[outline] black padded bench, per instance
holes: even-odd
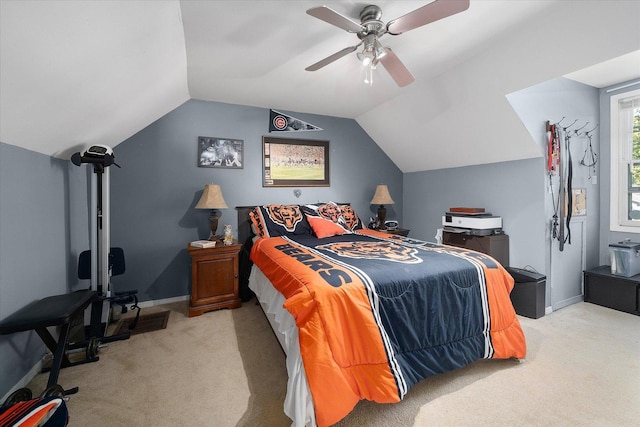
[[[31,303],[4,319],[0,323],[0,335],[6,335],[24,331],[35,330],[54,356],[51,366],[47,389],[57,384],[60,369],[98,360],[97,356],[89,360],[82,360],[78,362],[71,362],[66,353],[71,325],[75,316],[80,316],[88,306],[98,298],[98,292],[90,290],[84,290],[61,295],[47,297]],[[46,327],[60,326],[60,332],[57,342]],[[64,394],[72,394],[78,391],[77,386],[72,389],[66,390]]]

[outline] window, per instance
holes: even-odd
[[[640,89],[617,95],[611,97],[611,231],[640,232]]]

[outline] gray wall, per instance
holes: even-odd
[[[611,113],[610,102],[611,96],[620,94],[638,89],[640,86],[636,85],[607,93],[607,91],[637,81],[637,78],[631,81],[625,82],[601,89],[599,93],[600,120],[601,126],[601,153],[600,157],[601,169],[601,193],[600,204],[601,210],[600,233],[600,248],[599,257],[601,265],[610,265],[610,255],[608,245],[629,238],[634,242],[640,242],[640,238],[637,233],[628,233],[613,231],[610,230],[610,207],[611,201],[610,187],[611,155],[610,157],[611,143],[610,139],[611,127],[609,122]]]
[[[543,180],[540,176],[544,171],[544,164],[541,158],[525,160],[405,174],[404,181],[404,214],[403,227],[411,229],[411,236],[428,241],[435,241],[436,230],[442,227],[442,216],[450,207],[459,206],[482,207],[493,214],[502,217],[504,232],[509,235],[510,247],[510,265],[518,267],[530,266],[541,272],[544,271],[544,237],[545,220],[542,214],[544,206],[544,191]]]
[[[75,283],[77,251],[81,241],[86,239],[86,219],[78,217],[74,195],[86,192],[86,182],[80,177],[72,178],[71,163],[0,142],[0,320],[31,302],[44,297],[69,292],[71,283]],[[44,356],[44,345],[35,332],[24,332],[0,337],[0,398],[9,390]]]
[[[188,295],[190,291],[190,263],[186,247],[188,242],[208,237],[208,211],[194,208],[206,183],[220,184],[228,209],[223,209],[218,232],[225,224],[231,224],[237,237],[236,206],[271,203],[307,203],[332,200],[351,203],[366,223],[376,207],[369,204],[378,183],[387,184],[396,204],[388,209],[388,218],[401,218],[403,204],[402,173],[367,135],[354,120],[282,111],[324,129],[310,132],[268,133],[269,109],[258,108],[194,100],[190,100],[181,106],[114,148],[116,162],[123,168],[111,168],[111,245],[124,248],[127,265],[126,273],[111,280],[118,289],[138,289],[142,300],[154,300]],[[303,187],[300,198],[294,197],[293,188],[262,188],[262,139],[263,135],[291,138],[330,140],[330,187]],[[197,166],[197,136],[244,139],[243,169],[202,168]]]
[[[570,223],[571,241],[566,243],[561,252],[558,240],[552,238],[551,227],[551,220],[554,214],[554,200],[552,196],[551,187],[557,200],[557,192],[560,182],[556,175],[550,181],[545,171],[538,175],[544,178],[545,197],[543,214],[547,225],[545,229],[545,243],[546,253],[545,268],[547,279],[547,306],[551,306],[555,310],[583,299],[582,270],[598,266],[600,207],[600,161],[592,168],[580,164],[590,143],[584,132],[590,131],[592,147],[600,160],[600,137],[598,95],[597,89],[565,78],[557,78],[508,95],[509,101],[542,153],[546,154],[547,144],[549,136],[546,132],[546,122],[557,123],[566,130],[570,138],[569,149],[573,168],[572,187],[586,190],[586,201],[587,214],[583,216],[573,216]],[[568,160],[567,152],[563,149],[561,156]]]
[[[412,236],[433,241],[436,229],[441,227],[441,215],[451,206],[472,206],[483,207],[494,214],[502,217],[504,230],[510,237],[510,265],[517,267],[530,267],[547,276],[547,306],[551,306],[552,287],[559,303],[555,308],[561,308],[563,304],[573,302],[582,295],[581,282],[581,269],[598,266],[600,249],[600,184],[588,179],[589,169],[579,164],[587,144],[586,138],[575,135],[570,145],[573,167],[573,188],[587,188],[587,217],[573,217],[573,229],[581,228],[584,222],[584,248],[573,238],[573,245],[566,244],[562,258],[558,253],[558,241],[551,241],[550,222],[553,215],[553,203],[550,195],[544,155],[548,136],[545,127],[545,121],[556,122],[563,118],[562,125],[567,126],[578,119],[570,132],[588,123],[582,130],[592,130],[600,121],[597,89],[563,78],[558,78],[508,95],[508,99],[532,138],[530,143],[539,145],[541,158],[407,174],[404,179],[404,226],[411,229]],[[599,129],[593,133],[593,147],[600,158]],[[568,251],[578,254],[569,263],[565,261]],[[607,172],[600,173],[601,158],[595,172],[604,177]],[[500,132],[500,123],[495,123],[496,132]]]

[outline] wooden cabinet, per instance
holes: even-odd
[[[392,230],[390,229],[380,230],[378,230],[389,234],[398,235],[405,236],[405,237],[409,235],[410,230],[406,229],[399,228]]]
[[[640,315],[640,275],[629,277],[619,276],[611,274],[610,270],[610,266],[601,266],[596,268],[584,271],[584,300],[588,302],[636,315]]]
[[[200,315],[205,312],[222,308],[237,308],[241,306],[241,300],[239,296],[239,252],[242,246],[237,243],[226,246],[219,240],[214,248],[198,248],[188,245],[188,251],[191,257],[191,279],[192,285],[189,312],[189,317]]]
[[[509,266],[509,240],[506,234],[482,236],[471,235],[463,233],[456,233],[445,231],[443,233],[443,244],[453,246],[460,247],[484,253],[491,256],[504,266]]]

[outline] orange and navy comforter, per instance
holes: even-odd
[[[346,416],[361,398],[386,403],[399,401],[414,384],[427,377],[456,369],[483,358],[524,358],[526,351],[525,339],[509,297],[514,281],[499,263],[485,254],[367,230],[360,230],[356,233],[320,239],[307,235],[258,239],[253,245],[251,259],[285,297],[284,307],[294,316],[299,330],[300,347],[304,366],[315,407],[317,424],[321,426],[333,424]]]

